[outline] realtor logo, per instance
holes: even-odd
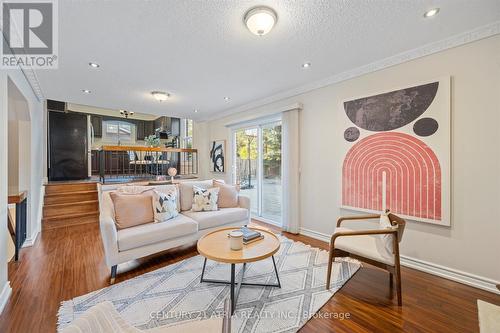
[[[41,0],[37,1],[23,0],[3,0],[1,3],[1,12],[3,37],[1,55],[1,68],[14,68],[18,66],[24,67],[41,68],[49,69],[52,68],[57,68],[57,4],[56,0]]]

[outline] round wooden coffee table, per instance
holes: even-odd
[[[238,230],[240,227],[225,227],[213,231],[205,235],[198,240],[197,249],[200,254],[205,257],[200,282],[228,284],[231,286],[231,311],[233,314],[235,308],[241,286],[268,286],[281,288],[281,286],[275,261],[274,254],[280,249],[280,242],[276,235],[269,231],[258,228],[249,228],[258,231],[264,235],[263,239],[243,246],[242,250],[231,250],[228,234],[233,230]],[[265,259],[271,256],[276,276],[277,284],[266,284],[243,282],[243,279],[247,263],[253,262]],[[204,279],[204,275],[206,266],[207,259],[213,260],[218,262],[231,264],[231,277],[230,281],[208,279]],[[240,281],[235,281],[235,264],[243,264]]]

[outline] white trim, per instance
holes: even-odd
[[[43,210],[45,191],[45,187],[43,181],[40,185],[39,199],[39,203],[36,218],[34,222],[36,223],[35,229],[31,231],[31,233],[26,239],[22,246],[23,248],[25,247],[29,247],[34,245],[39,234],[41,230],[41,227]]]
[[[264,217],[258,216],[256,216],[252,215],[251,218],[252,219],[268,224],[281,228],[282,228],[282,225],[280,221],[275,221]]]
[[[418,259],[407,256],[401,255],[401,265],[410,268],[447,279],[497,294],[500,294],[500,292],[496,287],[500,282],[473,274]],[[330,242],[330,235],[304,228],[300,228],[300,234],[328,243]]]
[[[500,295],[500,291],[495,287],[499,282],[483,277],[451,268],[406,256],[401,256],[401,264],[404,266],[428,273],[464,284]]]
[[[283,112],[294,110],[301,110],[303,107],[302,103],[293,103],[293,104],[271,110],[265,114],[261,116],[256,117],[254,116],[240,117],[238,121],[225,124],[224,126],[233,130],[242,129],[240,128],[255,126],[259,126],[265,123],[269,123],[281,120]]]
[[[304,228],[300,228],[299,233],[299,234],[307,236],[324,242],[329,243],[330,241],[331,235],[329,235],[309,229]]]
[[[203,121],[210,121],[222,118],[236,113],[250,110],[268,104],[327,86],[390,67],[423,57],[489,37],[500,34],[500,20],[487,25],[438,41],[430,43],[414,49],[391,56],[329,77],[278,93],[274,95],[261,99],[230,109],[221,112],[214,115],[199,120]]]
[[[37,224],[37,226],[33,233],[30,237],[27,237],[21,248],[30,247],[34,245],[39,234],[41,229],[40,224]]]
[[[0,294],[0,314],[1,314],[4,308],[7,303],[12,291],[9,281],[6,281],[2,289],[2,291]]]

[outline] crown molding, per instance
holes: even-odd
[[[34,70],[31,66],[20,66],[18,65],[19,70],[21,70],[32,90],[39,102],[42,102],[45,98],[38,79]],[[2,43],[4,43],[4,45],[7,45],[5,34],[2,30],[1,36],[2,34]],[[20,34],[19,33],[17,29],[17,26],[14,26],[15,32],[18,36]]]
[[[209,116],[201,119],[198,121],[211,121],[223,118],[236,113],[247,111],[278,101],[327,86],[397,65],[433,54],[499,34],[500,34],[500,21],[496,21],[487,25],[432,43],[382,59],[354,69],[347,71],[285,91],[233,108],[225,110],[211,117]]]

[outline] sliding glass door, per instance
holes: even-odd
[[[281,225],[282,180],[281,177],[282,173],[281,160],[281,121],[274,121],[274,122],[259,124],[241,128],[234,131],[233,140],[233,152],[234,156],[233,161],[234,179],[236,183],[240,184],[242,194],[250,197],[251,201],[251,211],[253,217],[262,219],[277,224]]]

